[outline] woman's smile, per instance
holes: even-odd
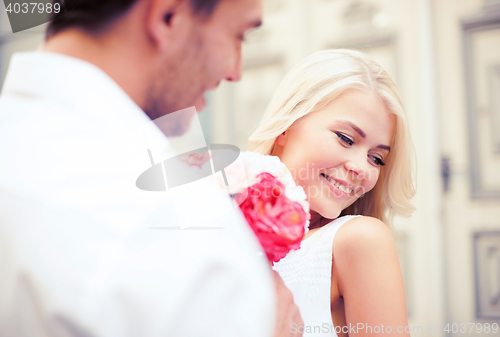
[[[350,185],[344,184],[333,178],[321,172],[320,176],[326,180],[326,183],[332,191],[334,196],[335,196],[342,199],[348,199],[354,196],[354,189],[349,188]]]

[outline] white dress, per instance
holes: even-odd
[[[345,223],[356,216],[343,216],[322,227],[313,234],[302,241],[300,249],[289,253],[286,257],[276,263],[273,267],[281,276],[285,284],[291,291],[301,314],[304,324],[303,328],[293,324],[289,327],[291,332],[303,332],[303,336],[325,336],[333,337],[337,336],[331,315],[331,283],[332,251],[334,238],[339,228]],[[336,327],[338,332],[340,327]]]

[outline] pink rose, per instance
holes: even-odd
[[[306,213],[300,203],[291,200],[284,194],[284,186],[279,180],[269,173],[264,172],[258,175],[261,181],[248,188],[248,195],[244,201],[236,200],[240,204],[240,208],[250,226],[254,231],[260,242],[270,262],[271,261],[276,262],[283,258],[290,250],[300,248],[300,243],[305,233],[305,224],[310,215]]]

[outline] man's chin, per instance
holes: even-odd
[[[182,135],[189,130],[193,119],[196,114],[195,108],[191,107],[172,112],[154,120],[154,122],[161,131],[168,137],[177,137]]]
[[[206,101],[204,97],[202,97],[195,105],[196,110],[199,114],[202,111],[206,108]]]

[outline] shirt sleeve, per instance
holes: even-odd
[[[269,268],[263,258],[258,256],[259,248],[238,212],[229,211],[212,221],[223,229],[171,229],[167,227],[154,227],[162,214],[169,214],[168,209],[156,209],[161,213],[149,217],[140,228],[121,234],[109,229],[86,212],[24,196],[4,193],[0,197],[3,218],[0,223],[0,300],[0,331],[9,332],[5,336],[170,336],[271,336],[274,323],[274,296]]]
[[[270,269],[253,234],[227,196],[204,179],[168,192],[146,192],[135,188],[135,180],[148,164],[138,165],[138,157],[125,151],[116,151],[127,139],[98,134],[96,140],[84,133],[80,140],[78,132],[91,128],[93,124],[74,126],[54,127],[50,137],[31,137],[30,133],[49,129],[41,121],[21,128],[6,127],[0,140],[5,146],[0,148],[0,155],[7,164],[1,167],[0,190],[0,336],[67,336],[103,337],[108,336],[175,337],[206,336],[272,336],[275,315],[275,295]],[[6,133],[16,130],[24,130],[19,143],[13,142]],[[110,143],[107,138],[115,139],[116,144]]]

